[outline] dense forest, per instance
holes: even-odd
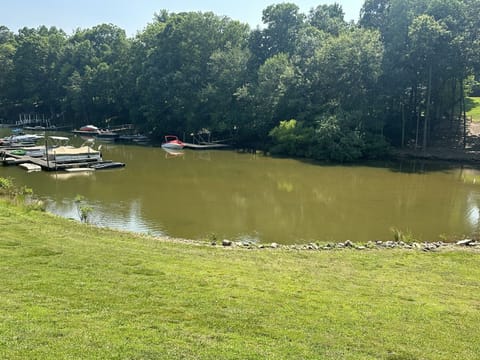
[[[0,25],[0,122],[14,121],[20,113],[46,113],[55,124],[83,125],[89,123],[104,127],[132,122],[138,130],[159,138],[168,133],[181,136],[207,129],[220,138],[229,138],[239,146],[264,149],[277,154],[344,161],[381,155],[388,144],[426,149],[441,137],[457,138],[465,125],[465,97],[476,91],[480,62],[480,0],[365,0],[358,22],[346,22],[341,5],[320,5],[304,15],[294,3],[283,3],[269,6],[263,10],[263,28],[252,29],[246,24],[208,12],[170,13],[164,10],[154,15],[154,20],[132,38],[127,37],[124,30],[111,24],[103,24],[87,29],[78,29],[71,36],[54,27],[24,28],[15,33]]]

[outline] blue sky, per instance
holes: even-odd
[[[88,28],[103,23],[112,23],[126,30],[128,36],[133,36],[138,31],[142,30],[153,19],[154,13],[166,8],[169,12],[192,11],[211,11],[219,15],[225,15],[236,20],[248,23],[253,28],[261,24],[262,10],[273,3],[290,2],[297,4],[303,13],[307,13],[310,8],[323,4],[339,3],[346,14],[346,20],[358,20],[359,12],[364,0],[293,0],[289,1],[275,0],[248,0],[238,1],[216,0],[203,0],[199,1],[187,0],[6,0],[1,4],[0,19],[0,25],[4,25],[14,32],[23,27],[37,27],[41,25],[55,26],[64,30],[69,34],[76,28]]]

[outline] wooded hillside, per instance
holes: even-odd
[[[439,137],[457,140],[463,132],[466,95],[476,90],[480,61],[480,0],[365,0],[358,22],[346,22],[341,5],[320,5],[304,15],[294,3],[271,5],[263,11],[264,28],[252,30],[246,24],[210,13],[170,13],[161,10],[145,28],[133,38],[127,38],[124,30],[109,24],[102,24],[89,29],[79,29],[70,35],[54,27],[24,28],[15,33],[0,25],[0,120],[5,122],[17,119],[19,113],[43,113],[52,118],[54,123],[78,126],[90,123],[105,127],[131,122],[141,131],[160,137],[167,133],[182,135],[208,129],[220,137],[231,138],[240,146],[266,149],[279,154],[343,161],[380,155],[386,145],[428,147]]]

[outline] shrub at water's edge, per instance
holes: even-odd
[[[25,186],[20,187],[15,184],[12,179],[0,177],[0,198],[6,199],[14,204],[25,207],[30,210],[46,211],[46,206],[44,202],[34,196],[32,189]]]
[[[384,156],[388,153],[388,145],[383,137],[373,135],[358,128],[350,128],[341,125],[336,116],[331,116],[317,120],[316,126],[306,126],[305,124],[294,119],[287,121],[281,121],[279,125],[272,130],[269,134],[272,140],[272,145],[269,150],[274,155],[280,155],[310,158],[317,160],[323,160],[339,162],[349,162],[361,159],[377,158]]]

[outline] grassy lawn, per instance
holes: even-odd
[[[480,355],[480,254],[472,251],[444,251],[436,253],[402,250],[300,252],[283,250],[245,250],[165,242],[144,237],[96,228],[37,212],[31,213],[0,201],[0,359],[354,359],[478,359]]]
[[[474,122],[480,122],[480,97],[470,97],[468,98],[467,99],[467,104],[466,108],[468,109],[467,115],[470,119],[471,116]]]

